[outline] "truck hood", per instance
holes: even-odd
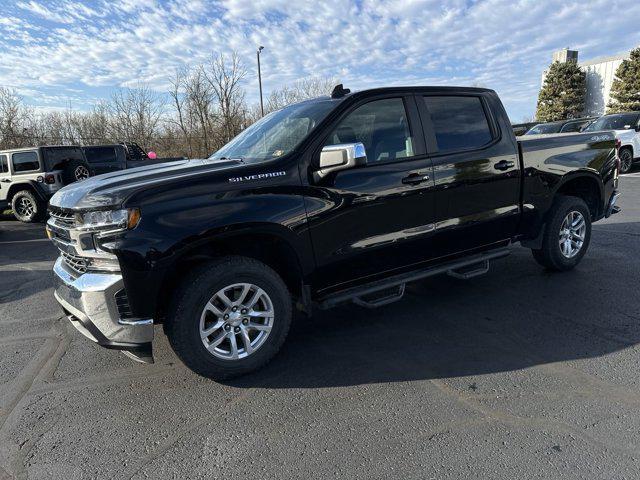
[[[238,160],[220,161],[213,161],[205,159],[193,159],[166,163],[160,163],[104,174],[71,184],[58,191],[50,200],[49,204],[57,208],[78,210],[101,209],[120,206],[131,195],[137,191],[171,182],[178,179],[186,179],[207,174],[236,168],[242,164]]]

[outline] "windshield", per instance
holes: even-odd
[[[550,123],[548,124],[539,124],[530,129],[525,135],[546,134],[554,133],[558,133],[561,125],[556,123]]]
[[[620,130],[625,129],[625,126],[635,127],[639,116],[638,114],[625,114],[619,115],[603,116],[596,120],[582,131],[589,132],[608,130]]]
[[[335,101],[323,100],[292,105],[275,112],[269,114],[246,129],[218,151],[208,158],[215,160],[228,159],[241,159],[247,161],[262,161],[276,158],[289,153],[295,149],[298,145],[336,105]]]

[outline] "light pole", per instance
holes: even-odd
[[[263,97],[262,90],[261,75],[260,56],[261,52],[264,48],[263,46],[259,46],[257,50],[257,56],[258,74],[259,86],[260,100],[261,116],[264,116]]]

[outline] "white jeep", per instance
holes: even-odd
[[[87,178],[91,175],[91,170],[80,147],[74,146],[44,146],[40,147],[24,148],[0,151],[0,210],[10,207],[13,211],[15,218],[23,222],[35,222],[41,220],[44,216],[49,198],[64,185]]]
[[[627,173],[631,170],[633,163],[640,161],[640,112],[631,112],[627,113],[609,114],[601,117],[596,120],[583,129],[583,132],[610,131],[615,131],[616,139],[620,141],[619,152],[620,164],[620,173]]]

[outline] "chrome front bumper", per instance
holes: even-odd
[[[54,264],[55,297],[66,313],[73,326],[86,337],[104,347],[128,351],[137,360],[147,363],[151,360],[151,342],[153,338],[153,319],[133,319],[121,320],[118,311],[115,294],[124,288],[122,277],[119,273],[96,273],[88,272],[78,276],[71,273],[65,267],[61,256]]]

